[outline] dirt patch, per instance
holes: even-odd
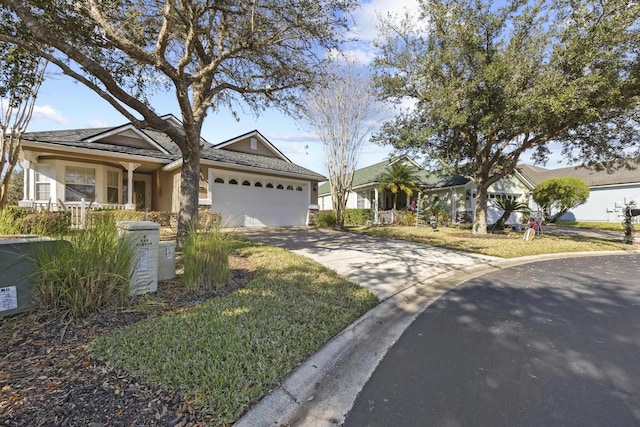
[[[201,292],[185,293],[176,281],[161,282],[157,293],[143,309],[106,310],[83,321],[52,320],[41,314],[20,315],[0,320],[0,426],[88,426],[92,427],[123,426],[204,426],[215,422],[196,412],[187,398],[173,391],[147,384],[143,378],[137,378],[94,359],[86,351],[87,345],[97,336],[145,319],[197,304],[228,293],[245,286],[255,274],[256,268],[249,258],[232,255],[230,261],[232,271],[230,281],[224,289],[218,292]]]

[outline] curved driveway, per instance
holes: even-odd
[[[359,394],[388,350],[394,345],[421,312],[439,299],[446,292],[464,282],[490,272],[544,258],[504,260],[473,254],[469,254],[402,241],[390,241],[361,235],[314,228],[302,227],[298,228],[251,228],[235,230],[249,239],[270,245],[281,247],[311,258],[335,270],[340,274],[375,293],[382,302],[348,327],[283,380],[278,386],[236,423],[235,427],[254,427],[280,425],[321,427],[341,425]],[[394,421],[370,425],[403,426]],[[576,257],[580,254],[564,254],[563,258]],[[361,410],[371,411],[366,404]],[[357,421],[352,426],[364,425]],[[455,364],[453,359],[447,363]]]

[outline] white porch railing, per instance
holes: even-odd
[[[393,210],[390,210],[386,211],[375,211],[375,214],[376,218],[374,218],[374,223],[377,225],[389,224],[393,224],[394,222],[394,212]]]
[[[84,228],[86,221],[88,210],[102,209],[125,210],[126,204],[97,203],[93,202],[88,202],[83,199],[79,202],[66,202],[64,203],[21,201],[18,206],[31,208],[37,211],[50,211],[54,212],[59,211],[66,211],[70,212],[71,222],[71,228]]]

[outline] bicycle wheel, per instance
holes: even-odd
[[[524,241],[527,242],[531,240],[535,237],[535,230],[532,228],[530,228],[526,230],[523,237]]]

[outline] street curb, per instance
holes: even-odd
[[[470,280],[488,273],[524,264],[549,260],[584,257],[639,254],[640,250],[626,251],[580,252],[539,255],[508,259],[502,259],[435,276],[414,284],[381,302],[347,327],[285,377],[282,382],[253,407],[236,423],[234,427],[290,426],[303,427],[333,427],[341,425],[363,387],[390,347],[395,344],[402,334],[417,316],[447,292]]]

